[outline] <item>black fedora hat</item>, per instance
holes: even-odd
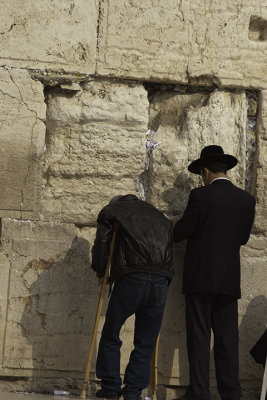
[[[212,163],[217,162],[225,163],[227,167],[227,171],[228,170],[234,167],[238,162],[238,161],[235,157],[231,155],[225,154],[221,146],[214,145],[210,145],[203,148],[201,152],[200,158],[194,161],[188,166],[188,170],[193,173],[196,174],[200,174],[200,168],[206,167]]]

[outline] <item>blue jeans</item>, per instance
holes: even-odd
[[[104,390],[121,393],[120,360],[120,350],[122,343],[119,337],[120,331],[122,326],[128,317],[135,314],[134,347],[127,365],[123,382],[125,386],[122,391],[125,400],[139,400],[142,389],[146,388],[149,384],[150,378],[150,363],[161,325],[167,296],[168,286],[168,282],[167,278],[154,274],[148,274],[139,272],[126,275],[116,281],[112,292],[107,311],[104,325],[99,345],[96,367],[97,378],[101,379],[101,386]]]

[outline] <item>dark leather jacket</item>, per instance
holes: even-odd
[[[130,195],[123,196],[112,205],[108,205],[101,210],[98,217],[98,225],[95,242],[92,251],[92,269],[95,270],[99,278],[104,276],[107,264],[113,232],[113,227],[116,222],[118,225],[118,230],[113,253],[111,265],[110,280],[112,282],[123,275],[135,272],[155,273],[167,277],[170,281],[174,275],[172,255],[172,224],[161,212],[151,205],[139,199],[134,195]]]

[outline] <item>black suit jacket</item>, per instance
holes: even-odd
[[[220,293],[230,295],[239,298],[241,294],[240,285],[240,247],[248,241],[254,218],[255,206],[255,198],[247,192],[233,185],[229,180],[219,179],[206,186],[194,189],[190,193],[188,204],[183,216],[175,225],[173,233],[175,242],[187,239],[183,279],[183,293]]]

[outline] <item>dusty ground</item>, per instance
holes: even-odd
[[[40,394],[24,393],[14,393],[0,392],[0,400],[53,400],[60,400],[75,399],[79,399],[79,397],[68,396],[64,395],[65,396],[57,395],[44,395]]]
[[[49,395],[30,393],[18,393],[0,392],[0,400],[69,400],[80,399],[80,397],[78,396],[60,395]],[[260,398],[260,392],[258,391],[243,391],[242,396],[242,400],[259,400]],[[220,400],[219,396],[214,393],[212,393],[212,400]],[[181,392],[176,397],[180,397],[183,393]],[[91,398],[90,400],[96,400]],[[87,400],[89,399],[88,397]]]

